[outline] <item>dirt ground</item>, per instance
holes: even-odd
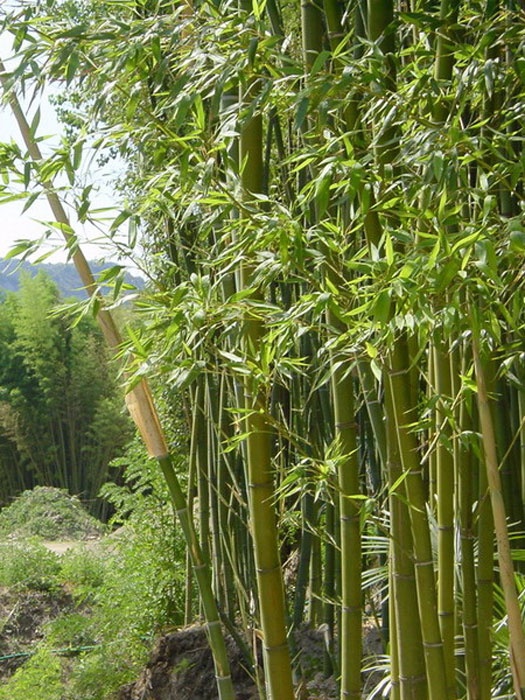
[[[145,668],[137,681],[122,688],[116,700],[218,700],[213,663],[203,626],[193,626],[167,634],[158,641]],[[325,678],[322,672],[324,641],[322,629],[312,629],[305,626],[297,634],[297,649],[301,655],[305,671],[308,676],[306,697],[310,700],[335,700],[339,697],[337,685],[333,678]],[[227,644],[236,696],[236,700],[258,700],[256,686],[245,669],[243,658],[233,640],[227,636]],[[376,629],[365,629],[365,653],[379,653],[381,644],[379,634]]]
[[[0,588],[0,657],[11,657],[6,659],[0,659],[0,680],[7,680],[26,660],[28,656],[16,656],[34,649],[35,644],[42,640],[44,626],[50,621],[71,611],[74,606],[72,598],[65,592],[33,591],[18,592],[12,589]]]

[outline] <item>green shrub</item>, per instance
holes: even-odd
[[[69,495],[65,490],[52,487],[45,487],[41,486],[24,492],[9,506],[0,511],[0,536],[5,537],[21,538],[31,536],[37,536],[47,540],[85,539],[91,537],[98,537],[104,533],[104,525],[88,513],[77,498]]]
[[[52,621],[47,624],[45,632],[46,638],[46,645],[55,650],[64,649],[77,649],[94,645],[95,641],[93,637],[92,622],[91,618],[85,614],[76,612],[63,615]]]
[[[108,565],[108,555],[99,549],[93,549],[85,547],[81,547],[67,551],[61,558],[60,582],[69,588],[78,600],[83,600],[90,597],[103,583]]]
[[[108,700],[116,690],[127,683],[137,672],[135,667],[126,658],[125,649],[117,647],[112,651],[101,647],[91,652],[84,654],[77,658],[72,670],[68,685],[62,700]]]
[[[22,666],[14,674],[5,685],[0,686],[0,700],[63,700],[62,672],[60,659],[45,649],[41,649]]]
[[[40,590],[47,590],[58,586],[58,577],[60,570],[60,564],[59,557],[36,541],[29,541],[25,542],[8,542],[0,543],[0,585],[8,587],[12,586]]]
[[[90,633],[101,645],[75,661],[70,681],[68,700],[105,700],[122,685],[135,679],[147,659],[154,636],[166,626],[180,624],[183,620],[183,609],[185,558],[182,534],[175,524],[174,516],[162,478],[143,450],[134,444],[127,454],[126,485],[107,484],[102,492],[117,510],[113,522],[123,526],[120,534],[106,539],[107,552],[85,553],[98,558],[93,561],[78,561],[76,554],[72,554],[70,563],[63,568],[62,576],[69,570],[72,586],[91,585],[90,602],[92,610]],[[100,578],[89,566],[100,566]],[[83,568],[86,567],[86,578],[81,581]]]

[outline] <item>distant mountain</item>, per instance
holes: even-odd
[[[0,291],[18,291],[20,272],[23,270],[34,276],[41,270],[48,274],[51,279],[56,283],[61,293],[65,297],[85,298],[86,293],[82,288],[83,286],[73,263],[47,263],[33,264],[15,259],[7,260],[0,258]],[[95,277],[105,270],[114,266],[116,263],[104,263],[90,262],[90,266]],[[144,287],[144,279],[126,272],[125,281],[139,288]]]

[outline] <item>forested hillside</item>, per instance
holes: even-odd
[[[86,316],[73,326],[71,319],[52,314],[63,301],[56,284],[41,270],[34,278],[22,271],[20,278],[20,291],[0,295],[0,500],[5,504],[21,492],[37,485],[58,486],[90,502],[93,512],[100,513],[101,503],[96,501],[100,488],[108,480],[108,465],[113,458],[120,455],[123,447],[131,436],[127,419],[122,410],[122,394],[117,385],[115,368],[110,366],[110,356],[92,317]]]
[[[163,634],[142,674],[117,652],[112,666],[90,652],[71,670],[56,662],[57,695],[80,697],[74,676],[94,664],[89,700],[137,700],[323,699],[457,700],[525,699],[525,220],[525,55],[525,2],[521,0],[267,0],[233,3],[228,0],[15,0],[0,16],[13,43],[12,60],[0,66],[0,84],[24,146],[1,144],[1,199],[45,197],[90,298],[76,308],[79,325],[55,340],[85,355],[95,317],[119,368],[127,407],[141,439],[125,454],[127,487],[106,486],[104,492],[150,536],[149,504],[173,533],[179,582],[184,548],[184,594],[151,608],[150,629]],[[106,273],[115,290],[107,301],[101,296],[69,218],[96,223],[99,212],[88,165],[94,161],[125,164],[113,185],[117,216],[106,228],[119,256],[138,257],[151,278],[124,327],[114,315],[122,288],[117,270]],[[36,100],[50,87],[58,92],[64,140],[52,153],[41,151]],[[71,481],[74,462],[85,464],[73,449],[66,400],[55,423],[65,429],[52,444],[65,480]],[[6,325],[7,343],[26,344],[31,359],[34,332],[17,310]],[[94,412],[109,390],[90,361],[76,378],[90,387]],[[45,394],[22,405],[48,420],[47,393],[67,395],[61,375],[41,385]],[[40,419],[36,440],[39,450],[57,430]],[[169,618],[177,625],[199,622],[205,629],[171,630]],[[85,439],[91,450],[103,444],[96,430]],[[30,388],[46,357],[31,365]],[[21,669],[9,690],[29,682]],[[36,242],[25,243],[24,255],[38,254]]]

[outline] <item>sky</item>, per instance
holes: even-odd
[[[35,202],[27,212],[22,212],[24,200],[0,204],[0,257],[5,256],[17,239],[24,239],[38,240],[48,227],[43,222],[52,220],[52,215],[46,199],[43,197]],[[91,225],[80,225],[73,213],[68,212],[71,216],[73,227],[80,241],[82,248],[88,259],[95,259],[112,257],[108,252],[108,247],[96,242],[102,238],[101,232]],[[58,122],[55,111],[49,100],[49,92],[39,99],[41,116],[38,131],[39,136],[50,137],[44,142],[48,148],[60,142],[61,126]],[[95,170],[91,174],[93,184],[92,205],[97,208],[110,207],[114,203],[110,183],[110,174]],[[0,102],[0,142],[9,142],[13,139],[22,146],[18,127],[9,107]],[[11,54],[11,35],[0,33],[0,56],[9,69],[10,64],[8,58]],[[67,253],[62,250],[54,253],[47,261],[52,262],[66,261]],[[30,105],[25,104],[29,123],[39,104]],[[54,248],[62,242],[58,234],[54,238]],[[109,224],[101,224],[102,232]],[[42,250],[51,250],[51,245]],[[109,213],[108,218],[113,218]]]

